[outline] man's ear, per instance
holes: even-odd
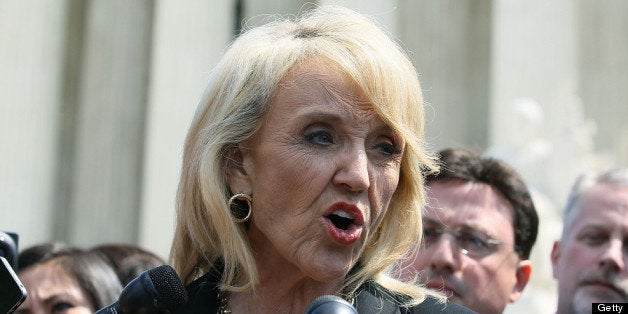
[[[516,271],[516,283],[510,295],[509,302],[515,302],[520,298],[525,287],[529,281],[531,275],[532,269],[531,260],[520,260],[518,264]]]
[[[553,245],[551,253],[552,271],[553,277],[558,280],[557,267],[558,261],[560,257],[561,253],[561,246],[559,241],[555,241]]]
[[[246,148],[243,148],[240,144],[227,151],[225,158],[226,177],[227,183],[232,193],[245,193],[251,195],[251,181],[249,173],[247,171],[248,167],[246,165],[247,157],[246,159],[247,153]]]

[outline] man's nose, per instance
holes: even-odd
[[[459,269],[461,265],[460,251],[456,243],[456,238],[449,234],[444,233],[433,243],[430,246],[431,256],[430,267],[437,272],[453,272]]]
[[[624,251],[624,245],[622,239],[611,239],[609,243],[600,257],[600,267],[606,270],[616,272],[621,272],[625,270],[625,258],[627,257]]]

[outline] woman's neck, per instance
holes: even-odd
[[[316,298],[322,295],[335,295],[340,290],[342,281],[338,283],[324,283],[311,280],[303,280],[289,285],[285,283],[269,283],[257,285],[254,291],[230,293],[227,299],[228,308],[234,313],[304,313],[308,305]]]
[[[258,281],[253,291],[231,293],[228,304],[233,313],[295,313],[302,314],[310,303],[316,298],[323,295],[338,295],[344,282],[344,275],[326,278],[322,277],[319,278],[306,273],[292,261],[287,260],[280,254],[266,247],[266,249],[258,250],[253,249],[255,257],[258,276]]]

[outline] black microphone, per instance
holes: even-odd
[[[27,292],[25,287],[16,274],[7,260],[2,256],[0,256],[0,313],[13,313],[26,298],[27,296]]]
[[[187,301],[187,294],[181,281],[172,267],[168,265],[164,265],[145,271],[126,285],[119,297],[118,301],[104,308],[97,311],[96,314],[119,313],[127,314],[136,313],[169,313],[174,310]]]
[[[18,256],[18,241],[19,237],[16,233],[8,232],[4,232],[0,231],[0,256],[4,257],[9,263],[11,267],[15,270],[17,270]]]
[[[332,295],[325,295],[318,297],[309,305],[305,311],[305,314],[358,314],[357,310],[347,301],[339,297]]]

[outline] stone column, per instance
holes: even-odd
[[[38,1],[20,1],[0,0],[0,76],[0,145],[2,149],[0,155],[0,231],[18,232],[20,239],[19,247],[24,248],[36,243],[49,240],[54,232],[52,224],[55,192],[54,188],[59,121],[63,113],[61,112],[63,55],[64,51],[62,38],[64,33],[67,1],[46,0]]]
[[[586,114],[596,121],[597,133],[595,137],[596,148],[606,154],[618,166],[628,167],[628,87],[628,10],[628,2],[620,0],[606,0],[602,1],[580,0],[577,5],[578,13],[579,51],[578,68],[582,74],[578,79],[582,100]]]
[[[312,3],[312,1],[302,0],[269,0],[265,1],[253,0],[238,0],[241,4],[241,8],[242,10],[239,23],[246,28],[252,28],[264,24],[269,21],[269,16],[282,15],[288,17],[294,16],[300,12],[302,8],[312,7],[310,6],[303,6],[307,3]]]
[[[152,27],[153,1],[136,1],[113,0],[109,1],[90,1],[86,3],[84,15],[84,39],[77,91],[77,105],[72,156],[73,163],[69,209],[65,227],[68,239],[73,243],[84,246],[104,242],[136,242],[139,231],[137,227],[140,208],[147,89],[150,59],[150,47]]]
[[[399,36],[400,17],[402,14],[400,4],[401,0],[389,0],[385,1],[373,0],[319,0],[320,5],[327,4],[340,5],[351,9],[363,14],[369,15],[377,21],[388,32],[397,40]]]
[[[552,244],[560,234],[560,202],[574,175],[575,165],[580,163],[578,149],[567,133],[576,125],[586,124],[579,112],[577,97],[576,36],[575,12],[574,2],[569,0],[546,1],[538,0],[523,1],[495,1],[493,6],[490,96],[490,136],[491,152],[513,165],[523,175],[532,191],[540,218],[539,234],[531,255],[534,271],[521,299],[507,308],[507,313],[549,313],[555,310],[556,290],[549,259]]]
[[[183,1],[169,0],[156,2],[151,63],[151,73],[148,104],[143,181],[139,244],[165,257],[168,256],[174,228],[175,214],[175,200],[181,167],[184,139],[203,90],[207,83],[208,75],[214,65],[222,55],[234,33],[235,1],[214,1],[197,0]]]
[[[550,142],[550,150],[534,162],[539,166],[534,170],[524,174],[528,180],[555,201],[563,198],[566,194],[569,184],[581,169],[581,154],[569,134],[576,124],[586,123],[580,112],[577,85],[578,74],[577,67],[577,39],[575,19],[576,14],[574,2],[569,0],[551,1],[534,0],[521,2],[497,1],[494,7],[491,88],[491,146],[496,147],[506,147],[526,140],[521,137],[529,135],[520,129],[513,129],[513,119],[517,116],[512,110],[514,103],[523,98],[529,99],[539,104],[540,114],[548,120],[533,131]]]
[[[402,1],[400,8],[400,30],[401,40],[411,52],[420,77],[426,109],[426,121],[427,141],[436,149],[453,146],[483,149],[488,145],[489,99],[490,84],[489,80],[491,32],[491,1]]]

